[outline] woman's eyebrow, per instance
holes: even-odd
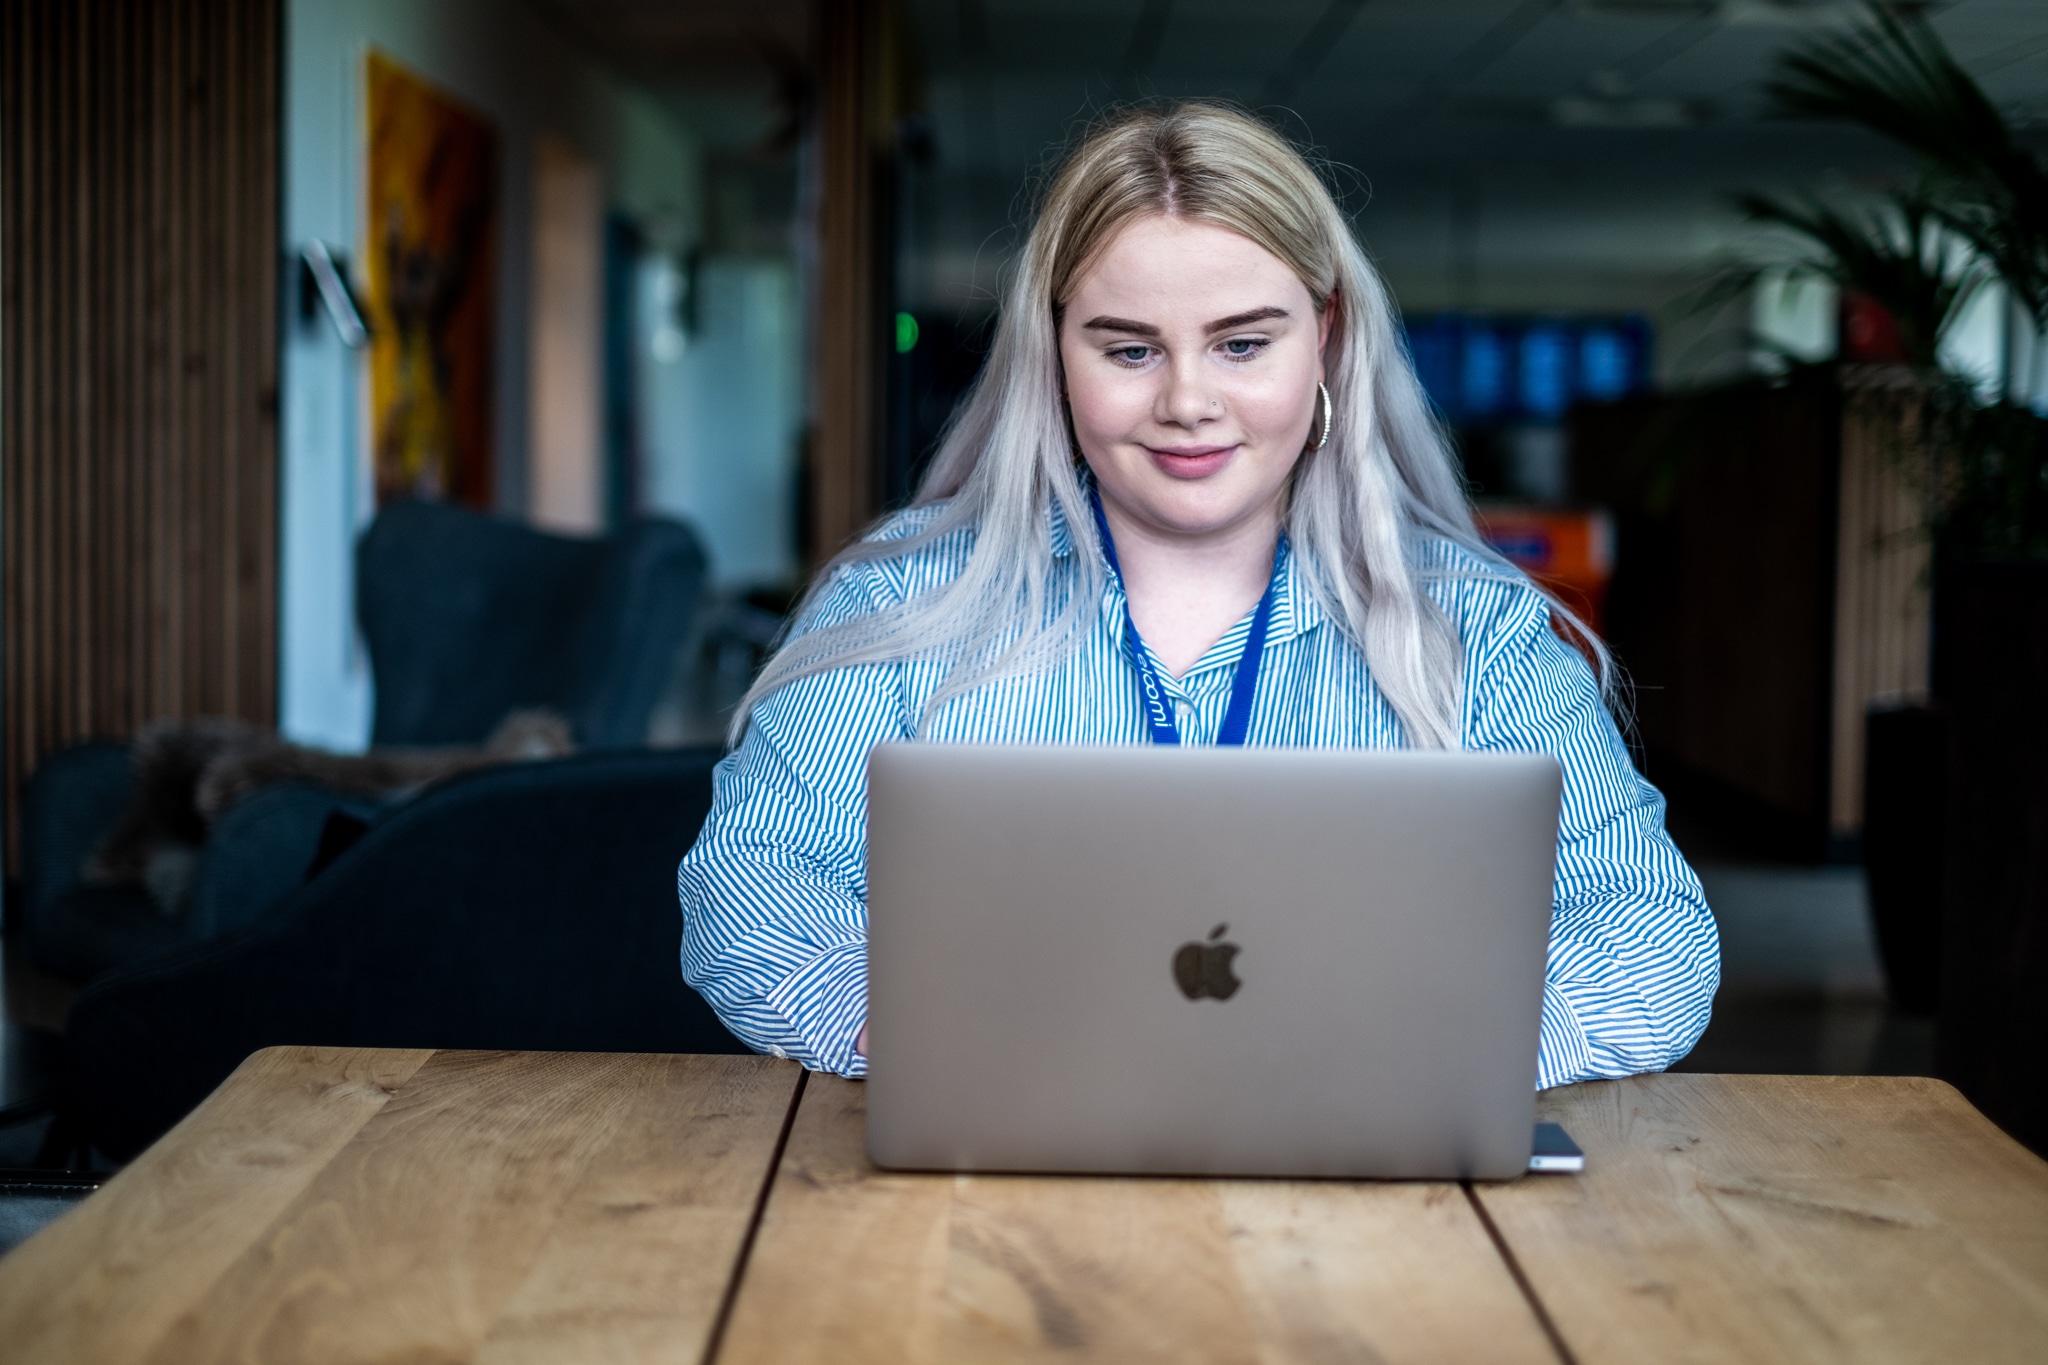
[[[1205,330],[1210,333],[1230,330],[1257,322],[1291,317],[1287,309],[1275,306],[1265,306],[1229,316],[1210,323]],[[1153,325],[1128,319],[1106,316],[1099,316],[1081,325],[1084,330],[1101,330],[1155,338],[1162,336],[1160,329]]]
[[[1207,331],[1213,333],[1237,328],[1261,321],[1287,318],[1292,315],[1286,309],[1275,306],[1266,306],[1222,318],[1208,325]]]
[[[1162,335],[1160,329],[1152,325],[1127,319],[1105,316],[1100,316],[1082,324],[1083,330],[1103,330],[1156,338]]]

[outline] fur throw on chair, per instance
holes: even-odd
[[[576,750],[566,720],[551,711],[511,712],[481,747],[464,746],[374,749],[361,755],[339,754],[290,742],[267,730],[239,721],[212,718],[154,723],[139,732],[133,746],[133,782],[129,804],[119,825],[95,851],[83,871],[87,885],[141,884],[168,915],[184,910],[201,849],[214,819],[252,791],[274,783],[301,781],[345,795],[395,802],[407,799],[433,783],[485,766],[568,755]]]

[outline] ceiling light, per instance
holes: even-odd
[[[1632,95],[1636,83],[1624,73],[1613,69],[1600,69],[1589,73],[1584,82],[1586,89],[1592,96],[1603,99],[1619,99]]]
[[[1561,127],[1603,129],[1669,130],[1695,127],[1706,120],[1711,111],[1697,102],[1665,98],[1605,99],[1582,95],[1566,95],[1552,101],[1549,107],[1551,121]]]

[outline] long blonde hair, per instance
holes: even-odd
[[[1184,102],[1122,111],[1093,129],[1053,178],[1005,296],[987,365],[950,424],[913,505],[932,509],[913,532],[849,545],[819,574],[795,619],[800,622],[842,566],[914,554],[937,540],[966,534],[973,545],[959,576],[888,609],[793,636],[769,662],[738,707],[731,734],[736,743],[755,704],[798,678],[843,667],[916,658],[942,660],[947,670],[918,724],[953,698],[1005,675],[1053,665],[1072,652],[1101,598],[1107,569],[1099,550],[1073,555],[1078,577],[1063,591],[1056,586],[1048,511],[1057,504],[1081,549],[1092,523],[1061,399],[1058,317],[1079,279],[1124,225],[1157,214],[1224,227],[1260,245],[1293,270],[1321,311],[1334,299],[1337,311],[1325,357],[1333,420],[1326,444],[1302,456],[1293,475],[1285,527],[1312,594],[1358,649],[1413,747],[1459,747],[1463,649],[1455,627],[1422,588],[1424,542],[1431,536],[1454,542],[1487,564],[1487,575],[1521,577],[1480,540],[1446,440],[1409,363],[1386,291],[1328,190],[1293,145],[1251,115],[1213,102]],[[1582,628],[1604,680],[1605,650]]]

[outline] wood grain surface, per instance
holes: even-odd
[[[769,1170],[799,1074],[795,1065],[754,1058],[569,1054],[410,1053],[269,1051],[254,1058],[200,1111],[82,1207],[0,1264],[0,1335],[9,1362],[699,1360]],[[126,1293],[65,1288],[68,1278],[104,1279],[107,1259],[127,1268]],[[162,1228],[153,1247],[126,1243],[135,1224]],[[165,1163],[202,1170],[208,1179],[165,1180]],[[292,1088],[324,1087],[313,1105]]]
[[[864,1157],[864,1089],[832,1076],[812,1076],[800,1106],[718,1359],[724,1365],[760,1362],[1144,1361],[1377,1362],[1435,1361],[1548,1362],[1556,1359],[1459,1185],[904,1175],[876,1171]]]
[[[1586,1175],[1486,1185],[915,1175],[877,1172],[864,1158],[864,1087],[764,1058],[290,1049],[259,1052],[188,1119],[95,1195],[0,1262],[0,1357],[10,1364],[248,1361],[307,1362],[954,1362],[1552,1362],[1558,1353],[1514,1276],[1524,1275],[1570,1362],[2048,1361],[2048,1169],[1937,1081],[1870,1078],[1665,1076],[1565,1088],[1538,1101],[1588,1152]]]
[[[2048,1359],[2048,1165],[2005,1136],[1941,1081],[1905,1078],[1666,1075],[1569,1087],[1540,1097],[1539,1117],[1561,1121],[1588,1154],[1583,1177],[1478,1187],[1478,1193],[1577,1361],[1589,1365],[1617,1362],[2040,1362]]]
[[[124,1362],[142,1359],[176,1321],[244,1252],[252,1237],[295,1200],[323,1167],[427,1060],[428,1052],[274,1048],[253,1055],[214,1095],[89,1199],[0,1261],[0,1340],[12,1365],[36,1362]]]

